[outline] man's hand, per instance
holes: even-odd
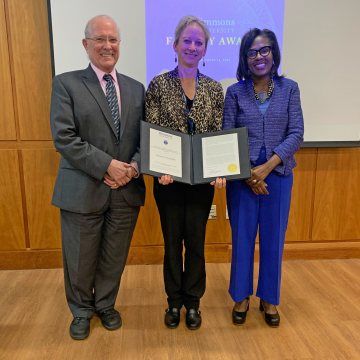
[[[106,173],[104,176],[104,183],[109,186],[112,188],[110,189],[117,189],[119,186],[119,184],[112,178]]]
[[[131,167],[127,169],[127,174],[128,172],[127,176],[131,178],[130,179],[137,175],[137,173],[135,169],[133,168],[135,167],[129,166]]]
[[[116,182],[119,186],[123,186],[127,184],[131,179],[131,169],[128,168],[132,168],[131,165],[117,160],[113,159],[110,164],[107,170],[107,172],[110,176],[112,180]]]

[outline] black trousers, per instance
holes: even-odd
[[[130,244],[140,209],[141,208],[128,205],[119,189],[111,191],[105,206],[98,212],[87,214],[72,213],[64,210],[60,211],[61,217],[62,241],[64,273],[66,295],[69,307],[74,317],[86,317],[91,318],[93,314],[114,307],[120,284],[120,280],[126,263]]]
[[[176,182],[168,185],[162,185],[158,183],[158,179],[154,177],[154,195],[160,215],[162,229],[165,243],[164,269],[164,276],[165,288],[168,298],[168,303],[170,308],[180,308],[184,305],[188,309],[198,309],[201,298],[205,291],[206,281],[204,247],[206,226],[214,194],[214,187],[209,184],[189,185]],[[182,256],[183,248],[183,240],[185,248],[185,254],[184,265]]]

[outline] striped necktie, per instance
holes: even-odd
[[[114,122],[117,136],[117,139],[119,139],[120,129],[120,123],[119,108],[117,95],[115,86],[112,79],[112,76],[108,74],[103,75],[103,79],[107,82],[106,87],[106,98],[108,102]]]

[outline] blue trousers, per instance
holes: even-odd
[[[255,195],[249,186],[244,180],[228,181],[226,188],[228,211],[232,232],[232,254],[231,273],[229,293],[234,301],[238,302],[253,294],[253,279],[255,240],[259,227],[259,237],[260,257],[258,287],[256,295],[265,301],[275,305],[279,305],[281,277],[282,260],[286,230],[287,226],[291,200],[291,193],[293,181],[293,174],[282,176],[272,171],[265,180],[269,195]],[[263,146],[255,166],[260,165],[266,162],[265,148]]]

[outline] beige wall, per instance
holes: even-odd
[[[282,59],[282,70],[290,78],[296,80],[299,84],[305,123],[305,141],[360,141],[360,102],[355,99],[352,100],[352,95],[358,94],[358,84],[360,77],[355,64],[360,57],[360,47],[356,45],[358,41],[360,5],[360,0],[285,0],[284,37]]]

